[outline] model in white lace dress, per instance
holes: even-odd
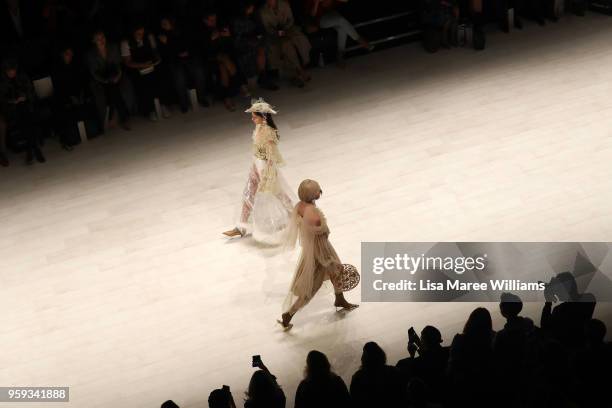
[[[233,237],[251,234],[256,241],[274,245],[281,243],[292,212],[295,199],[279,168],[285,164],[278,148],[279,138],[277,128],[271,116],[277,112],[267,103],[260,99],[253,102],[252,106],[246,112],[251,113],[255,128],[253,135],[253,160],[243,194],[234,229],[224,232],[226,236]]]

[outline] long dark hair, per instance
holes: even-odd
[[[315,350],[308,352],[306,363],[305,378],[308,380],[315,382],[322,382],[330,378],[332,373],[330,364],[325,354]]]
[[[249,401],[257,407],[267,407],[274,406],[280,390],[280,388],[271,374],[263,370],[258,370],[253,373],[246,393],[248,402]]]
[[[272,114],[268,113],[255,112],[256,115],[261,117],[264,118],[264,119],[267,124],[267,125],[276,130],[277,134],[277,137],[280,138],[279,134],[278,129],[273,119],[273,118]]]

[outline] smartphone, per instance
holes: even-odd
[[[252,367],[258,367],[260,366],[262,362],[261,357],[260,355],[256,355],[252,356]]]
[[[410,327],[408,330],[408,339],[409,343],[415,343],[417,335],[413,327]]]
[[[418,346],[420,349],[420,338],[412,326],[408,331],[408,336],[409,342],[410,344],[414,344]]]

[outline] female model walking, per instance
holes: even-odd
[[[285,230],[288,224],[294,201],[289,186],[278,169],[284,162],[278,148],[279,137],[277,128],[271,115],[278,113],[261,98],[253,101],[252,105],[246,112],[251,113],[255,128],[252,138],[253,142],[253,161],[243,195],[238,217],[235,228],[222,233],[228,237],[243,236],[251,232],[256,241],[271,244],[279,244],[284,236]]]
[[[349,303],[344,297],[343,292],[354,288],[359,281],[359,275],[352,265],[342,264],[328,238],[330,232],[324,215],[314,202],[321,197],[322,191],[317,181],[306,179],[300,185],[298,191],[299,200],[293,211],[288,232],[287,244],[291,247],[295,246],[298,236],[301,244],[302,250],[289,293],[284,305],[285,312],[279,322],[286,330],[292,327],[290,322],[295,313],[310,301],[322,285],[325,280],[330,280],[334,287],[335,299],[334,306],[347,310],[351,310],[359,306]]]

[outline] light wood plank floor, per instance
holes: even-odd
[[[153,123],[136,123],[131,134],[116,130],[67,154],[52,145],[47,147],[48,163],[27,168],[14,159],[12,167],[0,170],[0,311],[0,385],[70,385],[73,408],[155,407],[168,398],[187,408],[205,407],[209,391],[228,383],[240,402],[251,373],[250,356],[258,353],[279,378],[291,403],[308,350],[318,349],[329,354],[336,371],[349,382],[364,341],[375,340],[385,348],[392,363],[405,354],[406,328],[430,323],[440,327],[447,342],[459,331],[473,304],[362,304],[360,309],[344,317],[333,312],[330,295],[321,295],[295,319],[296,328],[286,335],[275,325],[297,253],[280,254],[246,239],[228,242],[219,233],[230,226],[249,166],[251,125],[247,114],[226,112],[218,105],[211,109]],[[585,18],[569,17],[543,28],[530,24],[521,32],[491,34],[486,52],[459,49],[428,55],[414,44],[351,60],[345,72],[332,67],[314,72],[313,84],[304,90],[286,88],[268,97],[280,109],[281,149],[288,163],[284,173],[295,187],[304,178],[319,179],[325,193],[320,203],[332,228],[331,239],[344,261],[359,265],[360,241],[612,241],[612,23],[612,18],[591,14]],[[599,304],[595,313],[610,323],[611,307]],[[527,314],[537,319],[541,305],[526,305]],[[489,304],[498,328],[502,325],[496,304]],[[349,293],[350,300],[359,301],[359,292]]]

